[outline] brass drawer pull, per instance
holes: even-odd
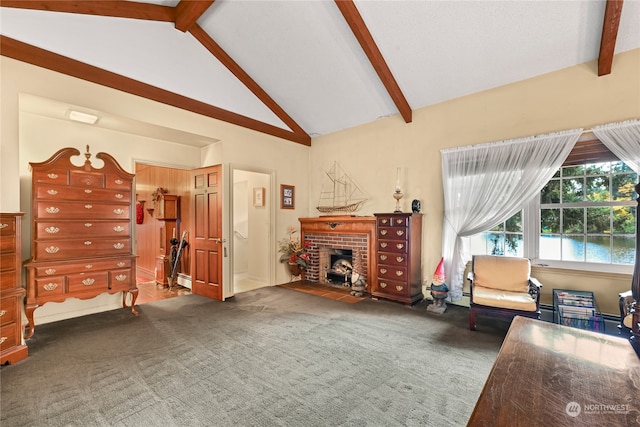
[[[117,243],[112,246],[116,249],[122,249],[126,246],[122,243]]]
[[[401,219],[397,219],[396,221],[398,224],[402,224],[404,223],[404,219],[400,218]]]
[[[60,249],[59,247],[51,246],[46,248],[45,247],[45,251],[50,254],[54,254],[58,252]]]
[[[385,242],[381,242],[380,245],[382,248],[386,248],[387,247],[387,243]]]
[[[58,194],[58,191],[54,189],[50,189],[46,192],[50,195],[54,196]]]
[[[397,230],[396,234],[399,236],[405,235],[404,234],[404,230]]]
[[[387,273],[387,269],[385,268],[381,268],[380,271],[381,274],[385,274]]]
[[[387,255],[380,255],[380,259],[383,261],[385,261],[387,259]]]
[[[86,264],[85,267],[85,269],[92,269],[93,267],[93,265],[91,264]]]
[[[50,214],[57,214],[60,210],[60,209],[56,207],[51,206],[46,208],[45,207],[45,211]]]
[[[400,277],[404,274],[403,271],[399,270],[398,270],[394,273],[396,273],[396,276]]]
[[[381,288],[385,288],[387,287],[387,283],[383,282],[379,282],[381,283],[379,284]]]
[[[116,179],[114,182],[119,185],[122,184],[123,184],[124,181],[120,179]]]
[[[380,234],[384,236],[385,235],[387,234],[387,230],[380,230]]]
[[[118,262],[117,266],[119,267],[123,267],[127,264],[124,262]]]
[[[50,173],[46,176],[48,176],[48,178],[53,179],[57,179],[58,177],[58,175],[54,173]]]
[[[45,274],[50,275],[52,275],[56,273],[56,269],[52,268],[49,268],[45,270]]]
[[[115,278],[118,281],[122,281],[126,280],[127,276],[128,275],[121,274],[120,275],[116,275]]]
[[[121,226],[117,226],[113,227],[113,229],[115,232],[121,232],[125,230],[125,228]]]
[[[91,204],[87,204],[83,207],[85,207],[85,209],[92,209],[93,206]]]
[[[118,193],[118,194],[115,195],[116,200],[117,199],[121,199],[124,198],[124,195]]]
[[[383,224],[387,224],[388,223],[388,219],[384,218],[379,221]]]
[[[400,285],[396,286],[396,290],[398,291],[402,291],[404,287],[402,286],[398,286]]]
[[[87,194],[93,193],[92,192],[92,190],[90,189],[86,189],[83,191]]]
[[[59,232],[61,230],[58,227],[53,226],[45,228],[45,231],[50,234],[55,234]]]
[[[404,257],[400,256],[398,256],[397,258],[396,256],[396,261],[399,262],[399,263],[404,261]]]
[[[9,337],[0,337],[0,344],[4,343],[8,338]]]
[[[0,317],[5,315],[6,313],[7,315],[7,311],[5,310],[0,310]]]
[[[3,229],[9,226],[8,224],[2,223],[4,224],[0,224],[0,229]]]
[[[51,291],[55,290],[58,286],[58,284],[53,282],[49,283],[48,283],[44,285],[43,284],[43,289],[47,291]]]
[[[122,209],[114,209],[113,212],[118,215],[120,215],[124,213],[125,211]]]
[[[397,249],[403,249],[405,245],[403,243],[399,243],[396,245]]]
[[[83,285],[88,286],[90,286],[94,284],[95,283],[95,279],[91,278],[87,278],[82,281]]]
[[[83,243],[87,246],[91,245],[93,243],[90,241],[86,241]]]

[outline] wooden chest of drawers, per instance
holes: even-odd
[[[27,337],[32,337],[34,330],[33,314],[36,308],[48,302],[60,302],[71,297],[86,299],[104,293],[123,292],[123,306],[128,292],[132,294],[131,311],[138,314],[134,307],[137,295],[136,278],[136,259],[132,252],[133,184],[133,175],[123,170],[111,155],[100,153],[95,156],[105,164],[98,170],[91,165],[88,145],[83,166],[75,166],[70,158],[81,154],[76,148],[64,148],[43,163],[31,163],[33,207],[31,259],[26,265],[28,274],[26,308],[26,314],[30,327]]]
[[[376,218],[376,231],[377,245],[375,254],[377,263],[376,279],[373,284],[372,294],[373,298],[383,298],[398,301],[410,305],[422,299],[421,252],[422,220],[422,214],[398,213],[374,214]]]
[[[0,213],[0,364],[11,364],[27,358],[28,348],[22,342],[22,314],[21,309],[25,293],[22,283],[21,242],[21,223],[22,213]]]

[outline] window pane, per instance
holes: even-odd
[[[490,231],[504,231],[504,223],[501,223],[497,225],[490,229]]]
[[[612,176],[612,185],[613,201],[625,201],[634,200],[634,196],[635,192],[634,188],[637,181],[637,177],[636,174],[620,174]]]
[[[586,260],[587,262],[602,263],[611,263],[610,246],[610,237],[606,236],[587,236],[587,247]]]
[[[612,262],[618,264],[622,264],[633,265],[634,261],[635,245],[635,239],[632,237],[613,237],[613,243]]]
[[[563,214],[563,228],[562,232],[566,234],[571,233],[584,233],[584,208],[567,208],[562,210]]]
[[[611,167],[611,169],[613,173],[624,172],[632,172],[632,169],[622,161],[617,161],[619,162],[612,162]]]
[[[504,235],[496,233],[488,233],[489,253],[491,255],[504,255]]]
[[[540,258],[544,259],[555,260],[561,260],[561,240],[560,236],[552,235],[547,235],[544,234],[540,235],[539,244]]]
[[[507,232],[521,232],[523,231],[522,224],[522,210],[514,215],[505,222],[505,228]]]
[[[587,233],[604,234],[610,234],[610,219],[611,209],[608,207],[599,207],[595,208],[587,208]]]
[[[582,178],[574,178],[570,179],[562,179],[562,203],[578,202],[583,200],[584,189],[583,180]]]
[[[575,166],[563,167],[562,170],[562,175],[566,177],[569,176],[580,176],[584,175],[584,166],[580,165],[581,166]]]
[[[560,209],[541,209],[541,233],[560,233]]]
[[[608,174],[610,170],[610,164],[609,162],[605,162],[603,163],[587,164],[586,169],[587,176],[588,175],[595,175]]]
[[[586,197],[588,201],[595,202],[608,202],[610,199],[609,184],[609,180],[607,176],[595,176],[593,177],[589,177],[586,179],[587,189],[587,193]]]
[[[506,250],[504,255],[509,256],[523,257],[524,250],[523,247],[523,237],[521,234],[505,233],[505,248]]]
[[[541,204],[556,203],[560,203],[560,180],[550,180],[541,191]]]
[[[563,236],[562,241],[562,260],[569,261],[577,261],[584,262],[584,236]]]
[[[625,206],[623,207],[613,207],[613,234],[635,234],[635,207],[629,206]]]

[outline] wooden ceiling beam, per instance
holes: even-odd
[[[615,51],[615,47],[623,4],[623,0],[607,0],[606,2],[602,32],[599,55],[598,62],[598,76],[606,75],[611,73],[613,59]]]
[[[291,129],[303,139],[308,139],[310,144],[311,138],[285,111],[229,56],[198,24],[194,24],[189,31],[207,50],[211,53],[263,103],[268,108]]]
[[[186,33],[197,21],[204,12],[213,4],[215,0],[207,1],[192,1],[182,0],[175,6],[175,16],[176,14],[175,25],[176,29]]]
[[[412,110],[396,81],[359,12],[352,0],[335,0],[336,4],[368,58],[406,123],[412,122]]]
[[[284,129],[235,113],[135,80],[34,46],[0,35],[0,55],[77,78],[155,101],[256,131],[304,145],[311,145],[310,138],[291,131]]]
[[[6,0],[2,0],[0,6],[5,7],[60,12],[94,15],[125,18],[150,20],[154,21],[175,22],[176,16],[176,9],[172,7],[152,4],[128,1],[68,1],[24,0],[20,1]]]

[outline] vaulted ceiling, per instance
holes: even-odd
[[[367,1],[361,0],[251,1],[229,0],[205,1],[154,0],[138,1],[0,1],[0,54],[309,146],[313,136],[326,134],[400,113],[398,119],[410,124],[413,110],[597,59],[599,76],[615,72],[614,54],[640,47],[640,0],[432,1]]]

